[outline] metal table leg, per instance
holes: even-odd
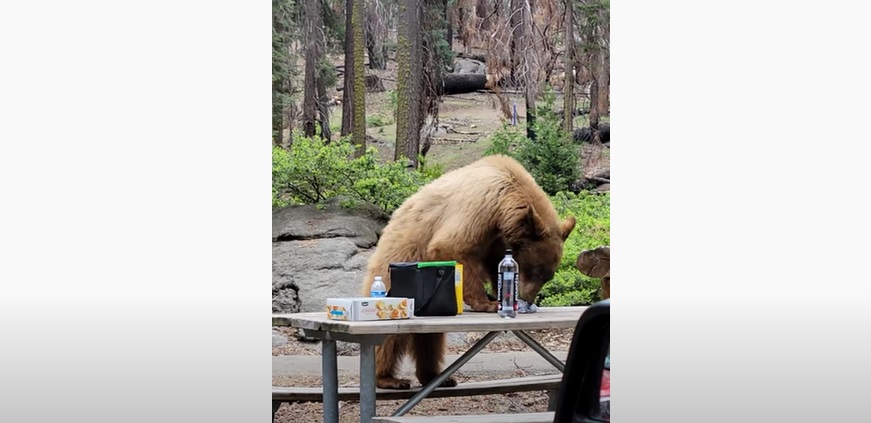
[[[339,423],[338,406],[338,387],[337,364],[337,348],[335,340],[328,340],[324,339],[322,343],[323,400],[324,418],[324,423]]]
[[[375,373],[375,344],[360,343],[360,393],[361,423],[370,423],[376,412],[376,396]]]
[[[559,371],[564,373],[565,369],[565,364],[554,356],[530,336],[521,330],[514,330],[513,332],[517,337],[540,355],[551,364],[555,366]]]
[[[438,387],[448,378],[493,340],[502,331],[494,331],[487,334],[440,374],[436,378],[423,388],[395,412],[392,415],[393,417],[402,416]]]

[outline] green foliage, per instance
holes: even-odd
[[[512,156],[514,151],[526,142],[526,133],[525,126],[512,126],[507,123],[503,123],[501,127],[494,132],[490,139],[491,143],[482,154],[485,156],[497,154]]]
[[[555,94],[551,88],[547,87],[543,95],[543,101],[536,107],[536,118],[533,125],[537,140],[531,141],[526,138],[525,127],[520,125],[513,127],[505,124],[492,135],[491,144],[484,153],[485,155],[496,154],[505,154],[518,160],[532,175],[544,191],[551,195],[568,189],[578,179],[578,148],[572,144],[570,135],[562,129],[561,117],[554,113]]]
[[[345,182],[343,178],[349,166],[348,158],[353,152],[353,146],[346,142],[335,142],[325,145],[320,137],[308,138],[294,132],[292,148],[289,152],[280,147],[273,147],[273,206],[283,206],[289,204],[315,204],[339,195],[341,186]]]
[[[389,125],[393,123],[393,120],[385,117],[379,114],[374,114],[366,118],[367,127],[381,127]]]
[[[291,204],[318,204],[335,197],[345,197],[343,205],[350,206],[363,202],[374,204],[387,213],[391,213],[407,198],[432,179],[432,174],[406,169],[402,162],[379,163],[377,149],[370,146],[360,158],[352,158],[355,147],[347,137],[326,144],[319,138],[307,138],[295,133],[292,149],[288,151],[278,147],[273,147],[273,207],[281,207]]]
[[[444,165],[437,163],[433,164],[429,164],[426,157],[419,154],[418,157],[418,165],[419,163],[418,171],[422,173],[426,180],[430,181],[435,179],[439,177],[444,174]]]
[[[536,118],[533,125],[536,136],[536,141],[525,141],[517,151],[517,158],[529,171],[544,191],[551,195],[563,190],[567,190],[578,177],[578,155],[577,148],[571,142],[571,137],[561,127],[561,117],[554,113],[555,94],[548,86],[543,95],[543,100],[536,108]]]
[[[553,279],[544,285],[539,295],[539,304],[543,306],[561,306],[584,305],[600,300],[600,279],[586,276],[580,273],[575,266],[575,262],[582,251],[610,244],[610,193],[596,194],[585,192],[576,194],[569,192],[560,192],[550,198],[562,219],[571,214],[577,221],[576,227],[565,242],[562,260]]]

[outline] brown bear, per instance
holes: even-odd
[[[484,285],[488,280],[495,291],[498,264],[509,247],[519,266],[520,280],[517,296],[531,305],[544,283],[552,278],[561,260],[564,242],[576,224],[574,216],[561,220],[548,197],[522,165],[507,156],[493,155],[446,173],[423,187],[403,203],[392,215],[368,263],[368,271],[362,285],[362,294],[368,297],[370,286],[376,275],[380,275],[389,291],[390,285],[389,264],[399,262],[455,260],[463,264],[464,273],[463,300],[476,312],[496,312],[498,302],[488,299]],[[415,359],[417,380],[424,385],[436,378],[440,372],[445,353],[445,335],[441,333],[390,336],[376,351],[376,383],[379,388],[408,389],[411,381],[394,377],[398,364],[407,352]],[[456,386],[456,381],[450,377],[441,386]]]

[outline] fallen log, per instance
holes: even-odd
[[[443,79],[443,83],[441,87],[440,95],[461,94],[475,92],[479,90],[485,90],[486,80],[486,75],[482,74],[446,74]]]

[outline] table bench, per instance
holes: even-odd
[[[474,396],[533,391],[554,391],[558,389],[563,374],[550,375],[461,383],[454,387],[438,387],[427,398]],[[323,402],[323,388],[289,387],[272,387],[272,394],[273,408],[276,404],[298,402]],[[376,399],[381,400],[408,400],[418,393],[423,387],[417,387],[408,389],[386,389],[376,388]],[[338,392],[338,401],[360,401],[360,387],[339,387]]]

